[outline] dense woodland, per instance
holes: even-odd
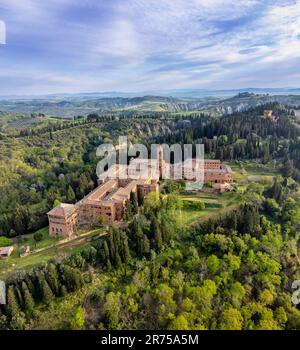
[[[180,227],[176,218],[176,212],[181,204],[175,193],[158,197],[150,194],[136,216],[138,204],[130,200],[130,225],[126,231],[112,229],[108,237],[97,242],[61,261],[54,260],[45,265],[11,278],[8,282],[8,305],[2,308],[1,328],[23,329],[32,328],[105,329],[300,329],[300,311],[291,302],[291,282],[300,278],[297,245],[299,238],[299,224],[300,212],[298,186],[293,180],[276,179],[273,184],[258,184],[250,185],[239,208],[217,220],[210,220],[198,226],[187,228]],[[56,303],[82,288],[94,284],[94,287],[79,301],[67,316],[62,310],[53,321]],[[94,283],[100,276],[102,283]]]
[[[19,138],[11,138],[4,142],[0,142],[0,193],[2,200],[0,204],[0,235],[11,237],[32,232],[47,225],[47,218],[46,213],[59,201],[72,203],[81,198],[96,186],[96,166],[99,159],[96,155],[96,149],[102,142],[118,144],[118,135],[129,135],[133,142],[140,139],[149,133],[156,135],[169,132],[169,127],[165,123],[150,119],[139,120],[103,121],[102,119],[97,122],[71,125],[67,128],[49,129],[45,133]]]
[[[127,130],[133,140],[154,140],[172,143],[182,141],[186,143],[203,140],[209,156],[224,159],[254,159],[265,164],[276,160],[283,174],[270,181],[249,184],[235,210],[216,218],[188,227],[180,224],[177,214],[183,204],[177,195],[181,186],[170,186],[159,196],[151,194],[144,199],[132,196],[127,204],[127,218],[129,225],[126,230],[110,229],[109,235],[64,258],[53,259],[48,263],[12,276],[7,280],[8,304],[0,308],[0,329],[199,329],[273,329],[300,329],[300,311],[291,301],[293,280],[300,279],[298,249],[300,222],[299,169],[299,130],[295,124],[293,112],[284,106],[273,105],[274,113],[280,117],[276,123],[261,116],[263,107],[219,119],[193,116],[183,126],[180,119],[171,122],[182,125],[170,134],[170,121],[145,118],[135,120],[109,121],[56,131],[49,131],[42,135],[31,135],[1,143],[1,178],[0,231],[7,236],[22,235],[45,225],[45,212],[60,200],[74,202],[95,186],[94,168],[96,163],[95,148],[100,142],[110,141]]]
[[[205,148],[205,154],[212,157],[223,160],[231,160],[254,159],[261,160],[264,164],[273,161],[277,161],[284,164],[283,171],[283,175],[292,176],[300,181],[300,130],[295,121],[295,115],[293,110],[277,104],[272,104],[265,106],[257,107],[244,112],[237,113],[233,115],[203,121],[203,119],[196,120],[191,127],[181,130],[166,137],[161,137],[160,141],[172,144],[177,143],[203,143]],[[264,108],[272,108],[273,114],[277,120],[268,119],[263,117]]]
[[[291,176],[299,182],[300,156],[300,132],[294,121],[293,110],[277,104],[268,106],[263,106],[233,115],[220,118],[213,118],[200,113],[188,117],[178,116],[171,118],[159,117],[154,113],[151,117],[125,118],[105,117],[94,114],[89,115],[86,120],[80,119],[68,124],[60,124],[37,131],[27,131],[29,135],[0,142],[0,194],[3,199],[0,204],[0,235],[12,237],[35,231],[47,224],[46,212],[58,201],[75,202],[96,186],[95,168],[98,161],[95,150],[98,145],[104,142],[117,142],[118,135],[128,135],[133,142],[142,141],[149,145],[151,142],[184,143],[204,143],[207,157],[225,160],[257,159],[265,163],[272,161],[282,165],[283,176]],[[277,123],[262,117],[264,108],[273,108],[275,116],[279,116]]]

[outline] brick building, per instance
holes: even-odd
[[[203,162],[193,159],[186,160],[183,164],[170,164],[165,162],[161,151],[158,157],[158,161],[154,159],[132,159],[129,166],[120,164],[113,165],[104,173],[99,177],[98,182],[99,186],[81,200],[75,204],[70,204],[62,203],[48,212],[49,226],[49,232],[50,236],[58,236],[71,237],[81,228],[89,228],[98,226],[100,217],[104,217],[109,225],[122,220],[124,215],[126,204],[130,197],[131,191],[137,196],[138,190],[144,196],[151,192],[159,192],[158,181],[164,172],[169,172],[171,178],[182,178],[187,180],[194,181],[202,177],[204,183],[212,185],[213,188],[221,192],[230,187],[233,181],[232,171],[229,166],[224,165],[218,160],[205,160],[203,167]]]
[[[109,179],[103,183],[81,200],[75,204],[68,204],[62,203],[48,212],[49,228],[49,232],[50,236],[59,236],[70,237],[76,234],[77,230],[81,228],[90,228],[98,226],[100,217],[104,217],[109,225],[122,220],[125,210],[126,203],[129,199],[132,191],[137,196],[138,190],[144,196],[151,192],[158,192],[158,180],[150,178],[148,179]]]

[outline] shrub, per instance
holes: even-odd
[[[33,237],[36,242],[39,242],[43,240],[43,233],[41,232],[36,232]]]
[[[6,237],[0,237],[0,247],[4,247],[9,246],[12,244],[12,240]]]

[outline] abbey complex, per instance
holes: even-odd
[[[191,159],[178,166],[170,164],[164,161],[162,155],[159,155],[158,160],[154,159],[134,159],[130,162],[129,166],[120,164],[113,165],[101,175],[98,181],[99,186],[81,200],[75,204],[62,203],[51,210],[48,214],[50,236],[59,236],[70,237],[77,233],[78,229],[97,227],[101,216],[107,224],[113,224],[122,221],[126,208],[126,203],[130,198],[131,193],[144,197],[151,192],[159,193],[159,180],[163,174],[169,173],[170,178],[176,179],[181,178],[187,180],[194,181],[202,177],[203,184],[210,185],[211,189],[217,192],[223,192],[231,189],[231,185],[233,181],[233,174],[230,167],[221,163],[220,160],[204,160],[204,167],[197,159]]]

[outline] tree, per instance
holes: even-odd
[[[82,308],[81,306],[77,308],[76,311],[74,318],[71,320],[70,327],[73,330],[81,330],[84,328],[85,318],[83,306]]]
[[[36,232],[33,237],[36,243],[37,243],[43,240],[43,233],[41,232]]]
[[[46,278],[50,288],[54,292],[56,296],[58,296],[60,291],[59,283],[59,279],[56,267],[53,263],[50,263],[47,268]]]
[[[294,169],[294,165],[292,160],[288,159],[289,160],[286,160],[284,164],[282,169],[282,173],[284,177],[291,177],[293,175]]]
[[[100,215],[99,218],[99,223],[100,227],[101,227],[107,224],[107,219],[104,215]]]
[[[240,282],[237,281],[233,283],[229,290],[229,294],[231,299],[232,305],[236,308],[240,308],[241,305],[244,297],[246,293],[246,291],[245,289]]]
[[[60,205],[61,203],[61,201],[57,199],[55,199],[53,205],[53,207],[56,207]]]
[[[270,215],[274,217],[278,214],[280,210],[280,206],[279,205],[276,201],[276,200],[272,198],[269,198],[265,200],[264,205],[265,211]]]
[[[104,309],[107,324],[107,328],[110,330],[117,330],[121,328],[121,326],[119,323],[119,316],[121,309],[120,297],[120,293],[109,292],[106,296],[104,305],[103,306],[103,311]]]
[[[145,215],[149,218],[153,215],[155,215],[161,207],[161,203],[159,195],[155,192],[151,192],[145,197],[144,202],[144,209]]]
[[[138,212],[138,205],[135,194],[131,191],[130,195],[130,199],[131,211],[133,215],[137,214]]]
[[[79,178],[78,183],[77,191],[76,191],[79,198],[83,197],[86,193],[86,192],[89,188],[89,182],[85,174],[81,174]]]
[[[83,279],[82,275],[78,269],[70,267],[71,266],[64,266],[63,269],[63,273],[64,281],[68,291],[71,292],[73,292],[79,289],[83,286]]]
[[[83,250],[81,254],[85,261],[89,262],[90,264],[94,264],[96,263],[97,251],[94,246],[89,246]]]
[[[129,262],[131,255],[130,257],[130,252],[128,244],[128,239],[126,234],[122,232],[121,231],[120,238],[121,242],[120,243],[120,249],[119,249],[121,257],[122,260],[125,264]]]
[[[170,329],[175,330],[189,330],[189,325],[187,319],[182,315],[178,315],[180,316],[175,317],[172,321],[170,325]]]
[[[12,240],[6,237],[0,237],[0,247],[4,247],[9,246],[12,244]]]
[[[274,299],[273,294],[267,289],[262,290],[259,294],[259,298],[260,302],[264,305],[271,305]]]
[[[14,220],[14,227],[17,234],[21,235],[25,233],[27,229],[27,227],[29,220],[28,211],[24,207],[17,203],[15,211]]]
[[[207,258],[207,265],[211,273],[214,274],[218,271],[220,264],[218,257],[216,255],[212,255]]]
[[[168,317],[175,313],[176,307],[176,303],[174,299],[173,300],[174,295],[174,291],[166,284],[160,284],[155,290],[155,298],[157,303],[158,309],[158,322],[160,327],[165,327],[166,323],[167,323]]]
[[[24,300],[24,304],[25,310],[30,311],[32,311],[34,307],[34,301],[32,296],[25,281],[23,281],[22,284],[22,292]]]
[[[67,192],[67,199],[68,203],[74,203],[76,199],[75,193],[72,187],[70,186],[69,185]]]
[[[20,311],[19,305],[17,301],[13,286],[9,286],[7,292],[7,311],[8,315],[12,318],[18,315]]]
[[[282,197],[282,186],[276,177],[273,185],[271,189],[271,194],[273,198],[277,201],[281,201]]]
[[[142,243],[143,249],[143,254],[146,255],[150,254],[150,242],[147,236],[145,235],[143,235],[143,239]]]
[[[137,194],[138,207],[139,205],[140,207],[143,206],[144,202],[144,198],[142,190],[140,187],[138,187]]]
[[[161,229],[160,228],[156,218],[154,217],[151,222],[151,232],[153,236],[154,245],[157,250],[159,250],[162,248],[163,244]]]
[[[39,285],[40,287],[42,300],[43,302],[48,304],[54,297],[53,293],[46,280],[43,273],[40,273],[38,277]]]
[[[241,330],[242,328],[243,322],[243,318],[239,310],[238,310],[234,308],[229,308],[222,313],[221,320],[220,328],[223,330]]]

